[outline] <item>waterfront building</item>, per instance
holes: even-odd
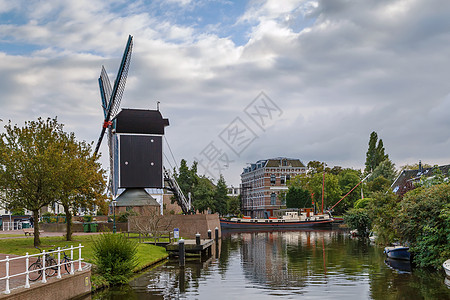
[[[410,170],[403,170],[399,175],[394,181],[391,186],[392,191],[398,195],[403,196],[407,192],[415,188],[416,187],[415,183],[419,182],[421,180],[429,180],[434,178],[437,173],[437,169],[439,169],[439,173],[443,176],[443,180],[448,183],[450,172],[450,164],[433,167],[423,168],[420,160],[419,162],[418,169]]]
[[[240,187],[241,197],[241,204],[244,215],[256,218],[265,218],[273,216],[273,211],[285,207],[285,199],[282,192],[287,192],[288,188],[287,184],[291,178],[297,175],[306,173],[306,167],[299,159],[295,159],[283,157],[278,157],[270,159],[260,160],[245,167],[241,176],[241,183]]]

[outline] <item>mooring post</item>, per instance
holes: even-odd
[[[208,229],[208,239],[211,239],[212,237],[212,233],[211,229]]]
[[[216,243],[219,239],[219,230],[217,226],[215,229],[215,237]]]
[[[179,248],[179,265],[180,267],[184,267],[185,265],[185,243],[184,239],[180,239],[178,242]]]
[[[197,233],[196,236],[196,245],[199,246],[200,244],[200,233]]]

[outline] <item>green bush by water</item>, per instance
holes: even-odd
[[[113,285],[115,284],[126,283],[133,270],[137,265],[137,249],[138,245],[136,242],[129,240],[125,237],[123,235],[110,233],[103,233],[94,242],[93,248],[94,256],[94,262],[97,267],[97,272],[103,276],[109,283]]]

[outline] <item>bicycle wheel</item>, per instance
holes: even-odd
[[[46,276],[50,277],[54,275],[56,275],[55,274],[57,270],[57,263],[53,257],[48,257],[50,258],[46,258],[46,268],[45,272]]]
[[[64,257],[61,263],[62,264],[64,264],[64,268],[67,273],[70,274],[71,265],[71,261],[70,258]]]
[[[42,265],[39,261],[30,265],[28,269],[29,273],[29,280],[32,281],[37,281],[42,275]]]

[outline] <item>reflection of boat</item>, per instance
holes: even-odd
[[[384,252],[387,256],[389,258],[401,260],[405,260],[410,261],[411,257],[409,250],[409,247],[399,246],[394,246],[390,247],[385,247]]]
[[[443,267],[446,274],[450,279],[450,259],[448,260],[447,260],[443,263]]]
[[[385,261],[386,265],[387,265],[391,268],[401,273],[406,272],[411,272],[411,263],[409,262],[410,261],[387,258]]]
[[[253,219],[249,217],[237,218],[231,218],[230,220],[220,219],[221,228],[224,229],[293,229],[298,228],[321,227],[329,227],[333,222],[333,218],[326,214],[320,214],[316,215],[305,212],[298,214],[298,212],[286,212],[282,217],[278,218],[272,217],[268,219]]]

